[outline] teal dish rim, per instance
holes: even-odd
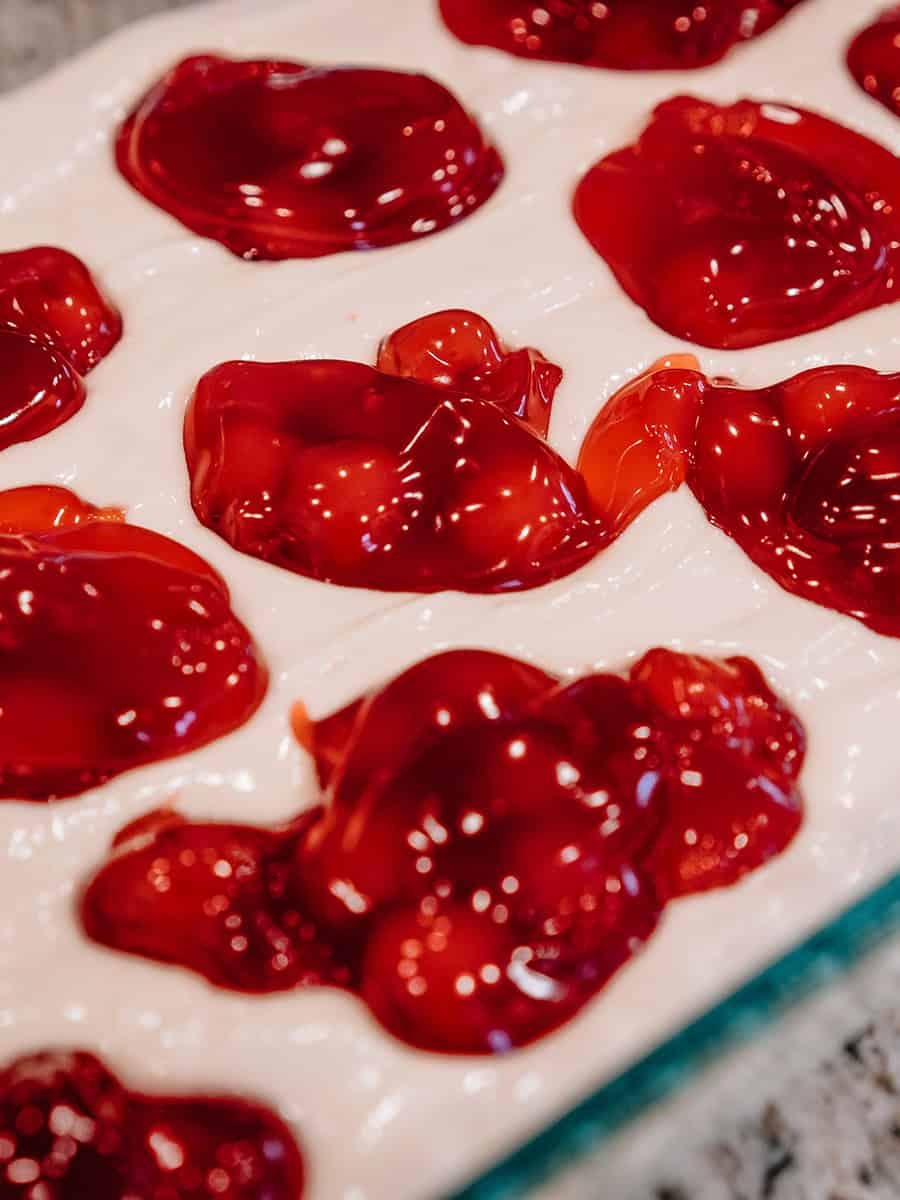
[[[475,1180],[449,1196],[446,1200],[511,1200],[524,1195],[591,1152],[595,1152],[624,1126],[691,1080],[718,1055],[749,1040],[788,1010],[829,982],[843,975],[872,949],[900,929],[900,877],[897,873],[723,999],[599,1088]]]

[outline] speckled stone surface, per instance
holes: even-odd
[[[796,1043],[801,1029],[806,1065],[769,1090],[765,1059],[758,1059],[752,1083],[742,1086],[741,1117],[722,1102],[711,1116],[707,1106],[674,1106],[666,1118],[673,1134],[667,1139],[672,1151],[660,1153],[627,1190],[638,1200],[898,1200],[900,1190],[900,946],[888,947],[832,1005],[828,1021],[819,1010],[795,1022],[783,1037]],[[22,83],[124,23],[154,12],[186,6],[192,0],[0,0],[0,90]],[[603,1160],[585,1162],[559,1194],[569,1200],[625,1200],[618,1182],[611,1193]]]
[[[900,1195],[900,1011],[888,1009],[877,1014],[839,1047],[822,1047],[829,1057],[814,1072],[791,1079],[753,1117],[733,1125],[723,1113],[720,1128],[707,1131],[708,1141],[699,1145],[670,1177],[662,1166],[662,1183],[653,1183],[640,1193],[647,1200],[893,1200]]]

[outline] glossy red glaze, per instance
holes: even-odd
[[[427,76],[375,69],[310,67],[294,62],[248,61],[205,56],[182,60],[141,99],[120,130],[116,150],[119,170],[136,189],[198,234],[215,239],[247,259],[304,258],[412,241],[443,229],[468,216],[491,196],[504,174],[500,157],[453,95]]]
[[[0,797],[44,801],[78,794],[132,767],[192,750],[242,725],[259,705],[266,688],[266,672],[248,632],[231,613],[226,585],[210,566],[191,551],[149,530],[124,524],[117,510],[96,510],[62,488],[35,487],[0,493],[0,623],[3,629],[3,664],[0,673]]]
[[[51,247],[39,247],[0,254],[0,377],[4,381],[0,407],[0,449],[39,437],[65,422],[82,407],[86,390],[81,377],[112,349],[121,336],[122,324],[118,313],[103,296],[84,264],[67,252]]]
[[[4,1146],[0,1200],[169,1200],[300,1200],[304,1184],[303,1158],[288,1128],[270,1110],[243,1100],[215,1096],[152,1096],[127,1090],[96,1057],[86,1052],[53,1050],[21,1058],[0,1070],[0,1145]]]
[[[36,439],[51,431],[75,415],[83,406],[86,394],[83,381],[67,360],[39,338],[0,327],[0,377],[3,381],[3,391],[0,400],[0,450],[15,444]]]
[[[858,33],[848,49],[847,60],[851,73],[862,88],[890,110],[900,115],[900,6],[894,6],[884,11],[878,19]]]
[[[544,0],[540,5],[530,0],[439,0],[441,13],[452,32],[464,42],[493,46],[520,57],[626,70],[685,69],[701,67],[720,59],[736,44],[765,32],[801,0],[705,0],[701,6],[689,0],[607,0],[606,4],[588,0]]]
[[[880,633],[900,637],[900,509],[896,487],[900,474],[900,374],[880,374],[864,367],[835,366],[813,369],[770,388],[751,390],[707,379],[696,370],[653,370],[626,388],[601,413],[586,440],[579,465],[598,508],[615,515],[624,498],[611,495],[606,481],[608,459],[627,441],[631,474],[623,475],[623,490],[639,492],[645,504],[686,480],[712,521],[738,542],[751,559],[785,589],[808,600],[855,617]]]
[[[736,349],[771,342],[813,330],[894,299],[900,239],[900,160],[882,146],[813,112],[744,100],[726,108],[686,96],[660,104],[637,143],[613,153],[595,165],[580,182],[574,198],[574,215],[585,236],[609,265],[622,287],[656,324],[678,336],[707,346]]]
[[[483,593],[532,587],[570,573],[594,556],[610,539],[604,525],[593,518],[581,478],[517,414],[545,429],[552,396],[562,372],[533,350],[506,352],[491,327],[474,313],[436,313],[397,332],[381,347],[378,370],[352,362],[317,360],[288,363],[226,362],[201,378],[185,416],[185,444],[194,508],[200,520],[239,550],[304,575],[347,586],[426,592],[449,588]]]
[[[192,968],[221,986],[260,993],[316,983],[346,987],[360,995],[380,1022],[399,1039],[431,1051],[497,1053],[539,1038],[573,1015],[650,936],[666,899],[731,883],[784,849],[802,822],[797,782],[805,751],[802,727],[745,658],[718,662],[654,649],[625,675],[592,675],[565,684],[532,666],[486,651],[455,651],[430,658],[323,722],[312,724],[303,709],[294,713],[295,729],[316,758],[326,802],[283,831],[186,823],[173,813],[159,814],[125,832],[111,861],[96,876],[83,896],[82,917],[87,935],[113,948]]]

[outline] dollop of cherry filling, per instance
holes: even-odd
[[[655,323],[675,335],[711,347],[736,349],[772,342],[817,329],[894,299],[900,239],[900,160],[882,146],[817,114],[789,106],[743,100],[726,108],[687,96],[660,104],[637,142],[602,159],[581,180],[574,198],[574,217],[588,240],[607,263],[626,292]]]
[[[881,374],[858,365],[816,368],[769,388],[752,390],[704,377],[698,369],[667,367],[652,370],[623,389],[599,416],[584,444],[579,465],[598,509],[613,517],[628,506],[641,507],[686,481],[713,522],[737,542],[750,558],[786,590],[818,604],[853,616],[881,634],[900,635],[900,374]],[[607,463],[624,448],[622,471],[611,484]]]
[[[0,493],[0,639],[4,651],[0,673],[0,798],[45,801],[79,794],[126,770],[192,750],[239,727],[254,712],[266,690],[267,674],[250,635],[230,610],[227,587],[213,569],[190,550],[150,530],[126,524],[120,511],[96,509],[60,487],[31,487]]]
[[[324,721],[313,723],[300,708],[294,728],[316,759],[325,802],[283,830],[188,823],[172,812],[156,814],[123,832],[114,855],[89,884],[82,898],[83,925],[90,938],[116,949],[191,968],[220,986],[257,993],[323,983],[357,992],[384,1027],[407,1043],[433,1051],[476,1053],[502,1052],[544,1035],[572,1016],[647,939],[668,899],[733,883],[784,849],[802,822],[797,782],[804,755],[803,728],[748,659],[716,661],[653,649],[624,675],[598,674],[563,682],[528,664],[485,651],[453,651],[428,659]]]
[[[80,1050],[49,1050],[18,1059],[0,1070],[0,1145],[3,1149],[2,1200],[199,1200],[299,1200],[304,1184],[304,1160],[288,1128],[268,1109],[245,1100],[218,1096],[156,1096],[128,1090],[95,1056]]]
[[[453,33],[466,43],[492,46],[521,57],[624,70],[687,69],[705,66],[722,58],[734,45],[767,31],[801,0],[706,0],[702,5],[686,0],[608,0],[607,4],[590,0],[544,0],[540,5],[527,0],[439,0],[442,16]]]
[[[894,6],[887,9],[873,22],[858,33],[848,48],[847,60],[850,72],[864,90],[893,112],[900,114],[900,6]]]
[[[338,584],[385,590],[491,592],[532,587],[575,571],[609,541],[609,530],[593,516],[581,478],[534,430],[545,430],[561,371],[532,348],[507,352],[490,325],[476,314],[454,311],[430,315],[394,333],[380,349],[377,370],[358,363],[328,360],[275,363],[231,362],[216,367],[200,380],[186,413],[185,445],[194,510],[201,521],[242,552],[308,576]]]
[[[120,315],[103,295],[83,262],[63,250],[44,246],[0,254],[0,379],[3,383],[0,404],[0,449],[39,437],[65,422],[83,406],[86,393],[82,376],[93,368],[121,338],[122,326]]]
[[[147,92],[121,127],[115,148],[119,170],[136,189],[195,232],[216,240],[246,259],[304,258],[409,242],[446,228],[472,213],[492,195],[503,177],[503,161],[451,92],[425,75],[349,67],[311,67],[290,61],[248,61],[201,55],[180,62]]]

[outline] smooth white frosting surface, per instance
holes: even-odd
[[[727,102],[744,95],[814,107],[900,151],[900,121],[859,92],[842,63],[848,36],[880,10],[882,0],[807,0],[773,32],[701,72],[630,75],[524,62],[457,43],[444,29],[430,0],[225,0],[134,26],[46,79],[0,101],[0,248],[55,243],[83,257],[124,311],[126,338],[89,379],[88,405],[71,422],[39,441],[0,455],[0,487],[55,481],[99,504],[124,504],[132,520],[173,536],[204,555],[221,571],[273,670],[269,699],[245,729],[192,755],[133,772],[85,796],[53,806],[0,803],[0,1060],[46,1045],[78,1045],[100,1052],[130,1083],[150,1089],[231,1091],[259,1096],[295,1124],[308,1157],[311,1200],[406,1200],[434,1194],[472,1173],[896,868],[900,833],[900,644],[780,591],[716,530],[686,491],[656,503],[612,548],[576,574],[543,589],[505,597],[408,597],[334,588],[241,556],[198,524],[191,511],[180,437],[184,404],[198,375],[230,358],[340,357],[371,362],[380,337],[419,315],[452,305],[476,309],[513,345],[534,344],[566,370],[553,413],[550,441],[572,460],[597,409],[623,380],[682,343],[657,329],[621,292],[569,217],[570,192],[587,164],[637,135],[653,103],[683,91]],[[105,951],[84,941],[75,921],[73,898],[123,824],[166,801],[193,815],[263,823],[280,820],[317,799],[309,764],[288,733],[288,707],[300,697],[318,717],[438,648],[479,645],[514,654],[563,673],[618,666],[654,644],[754,657],[808,725],[807,824],[785,856],[732,889],[674,904],[648,947],[576,1021],[538,1045],[500,1061],[430,1056],[391,1041],[355,999],[326,989],[251,999],[214,990],[192,974]],[[203,50],[322,63],[362,63],[428,70],[475,112],[506,158],[507,178],[488,205],[447,233],[386,251],[268,264],[246,264],[152,207],[116,174],[109,148],[115,125],[145,86],[180,56]],[[820,363],[843,361],[900,371],[897,310],[886,307],[801,338],[740,353],[699,352],[704,370],[763,386]]]

